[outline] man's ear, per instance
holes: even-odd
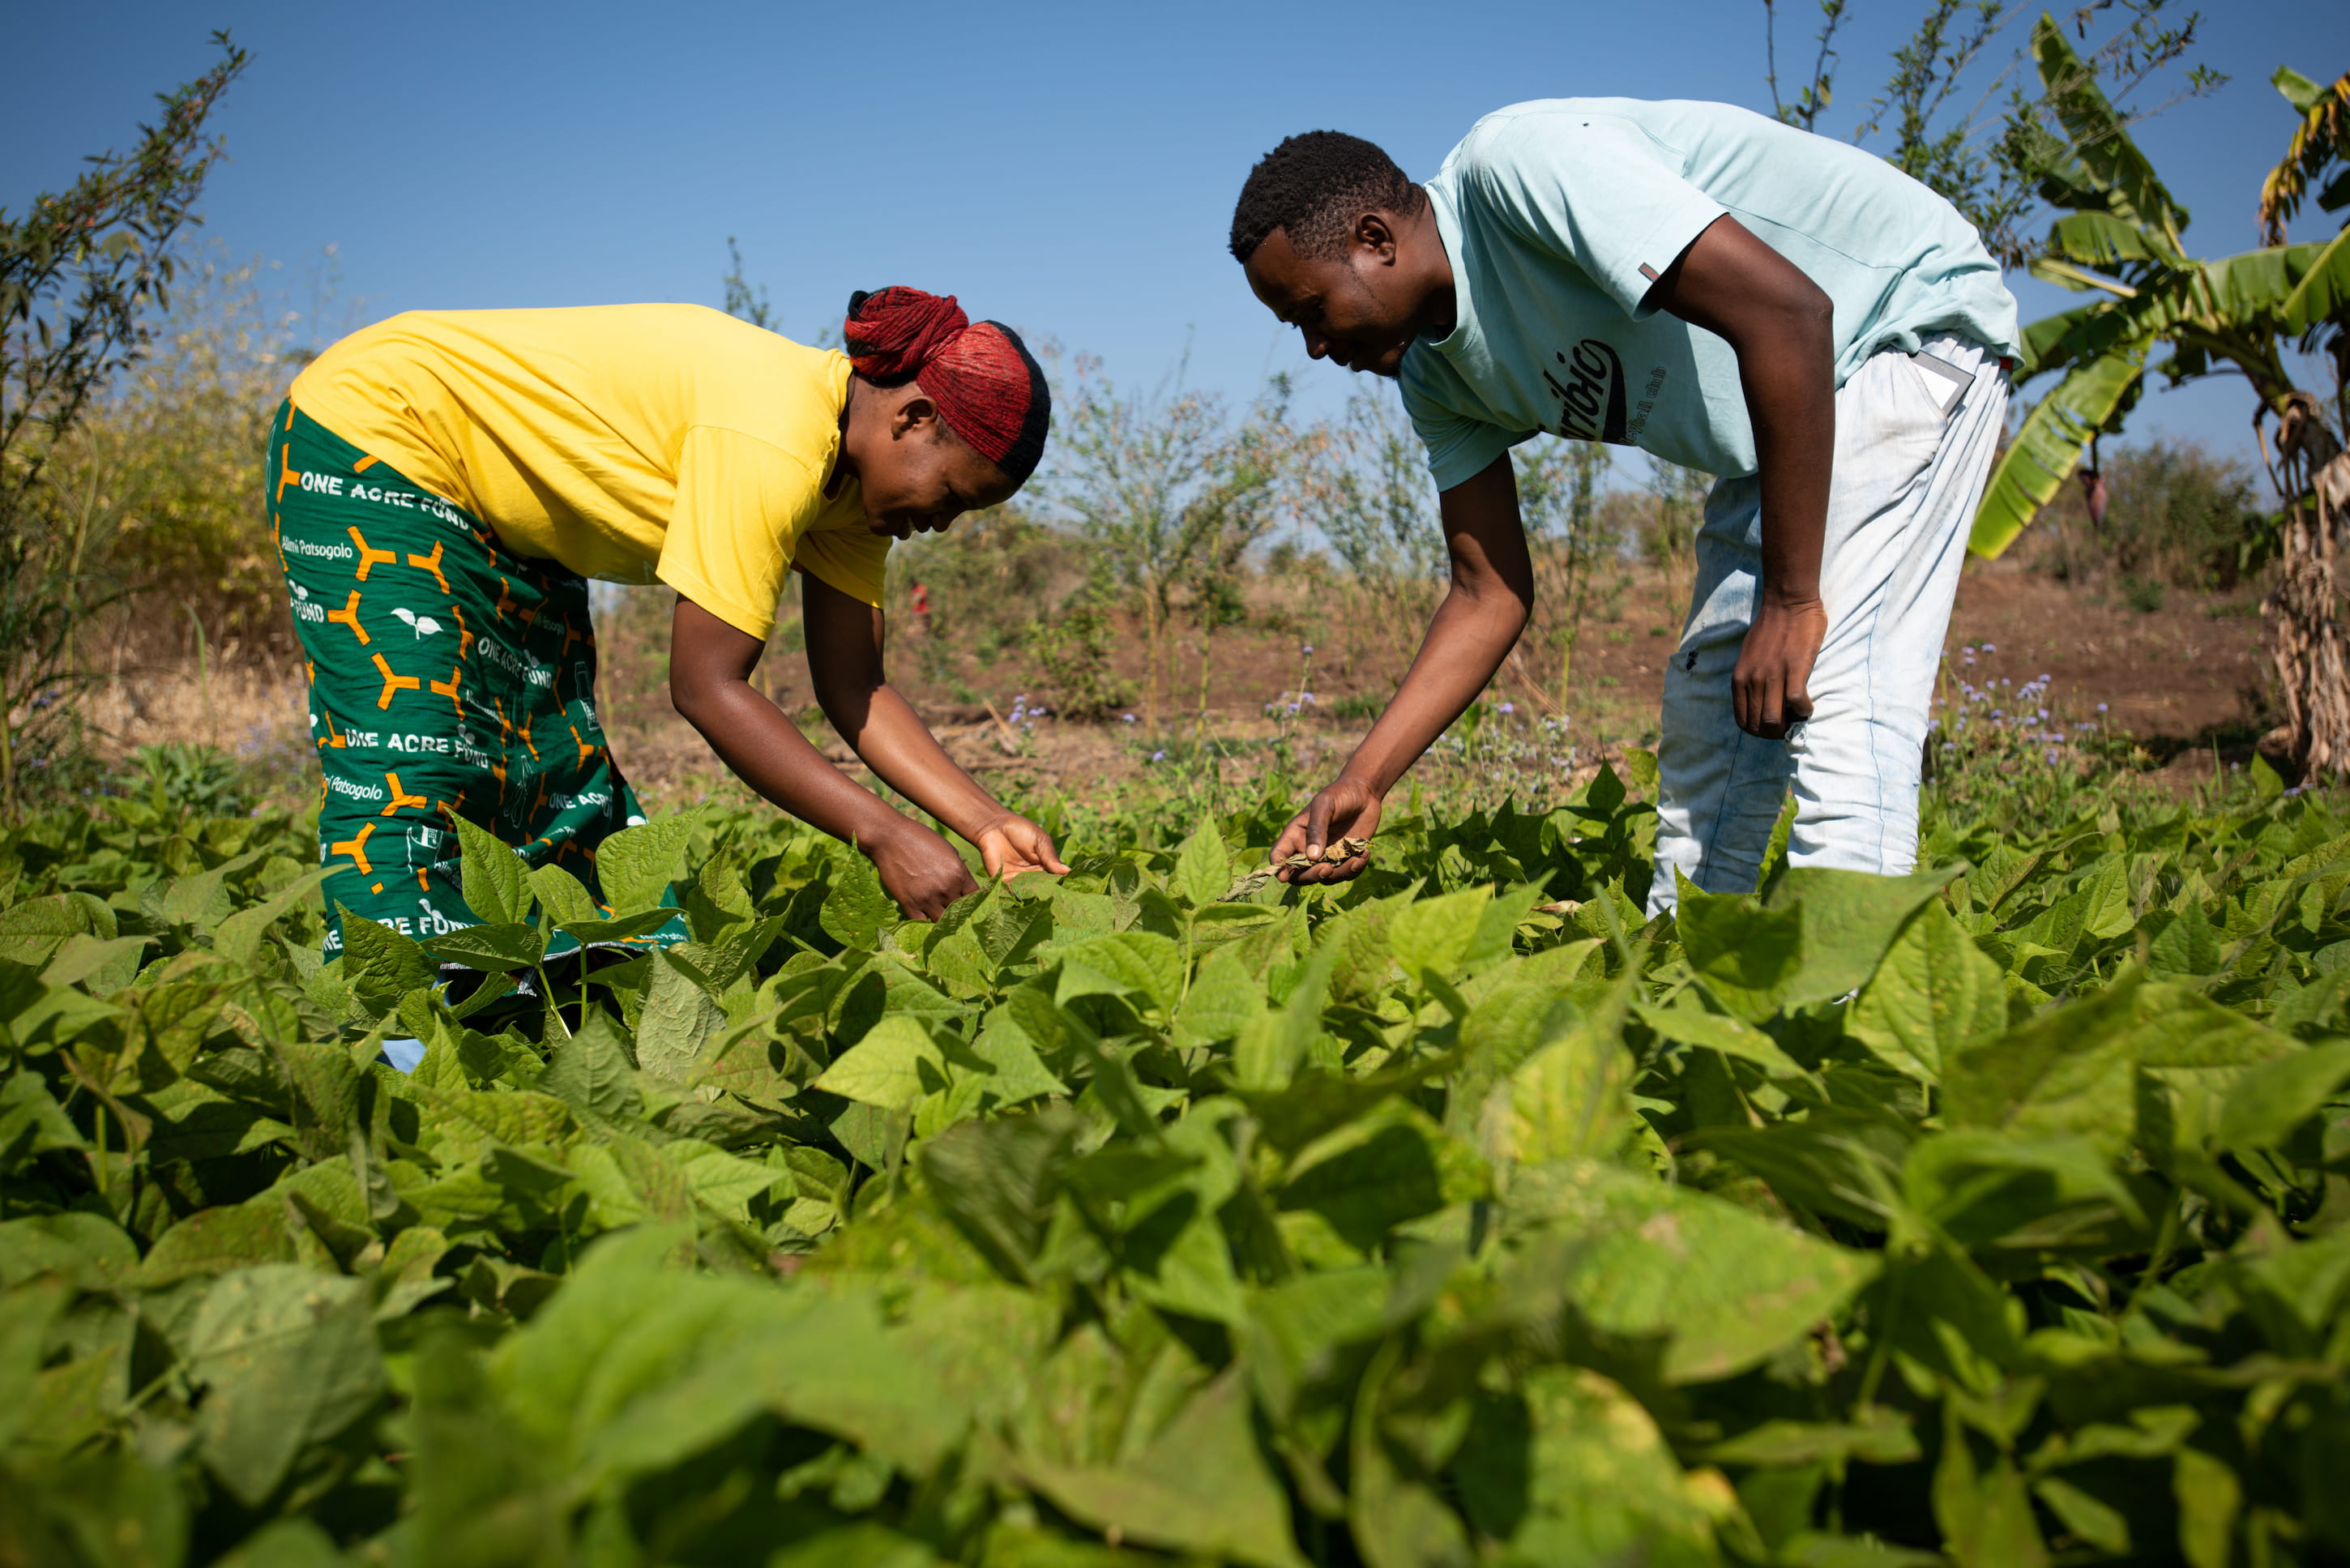
[[[1381,265],[1393,265],[1397,253],[1397,238],[1394,227],[1387,214],[1375,211],[1364,213],[1357,219],[1352,235],[1357,249],[1370,252]]]

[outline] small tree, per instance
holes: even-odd
[[[1446,566],[1447,553],[1423,449],[1390,386],[1376,383],[1351,395],[1339,420],[1316,429],[1315,461],[1298,470],[1295,485],[1300,514],[1311,519],[1337,562],[1359,626],[1377,628],[1394,652],[1409,655]]]
[[[0,806],[13,821],[19,815],[20,756],[28,739],[62,725],[72,707],[56,701],[78,683],[66,660],[74,626],[103,599],[89,557],[91,510],[49,483],[51,458],[117,375],[145,351],[173,274],[173,243],[196,218],[192,210],[221,147],[204,130],[221,95],[248,64],[246,53],[215,33],[222,57],[211,71],[160,99],[161,113],[130,154],[106,153],[65,193],[37,195],[21,219],[0,210]]]
[[[1563,717],[1567,710],[1575,654],[1589,602],[1593,575],[1604,557],[1620,549],[1620,540],[1606,536],[1600,523],[1599,486],[1612,462],[1606,447],[1596,442],[1543,436],[1513,450],[1520,511],[1534,555],[1538,586],[1536,614],[1547,620],[1545,639],[1558,653],[1555,693],[1542,693],[1539,679],[1526,675],[1528,690]]]
[[[2087,152],[2091,144],[2073,144],[2078,128],[2063,111],[2064,96],[2084,86],[2118,105],[2192,54],[2198,40],[2200,13],[2177,14],[2177,0],[2093,0],[2068,12],[2065,21],[2087,52],[2072,54],[2067,74],[2034,92],[2025,85],[2045,61],[2038,39],[2058,25],[2043,12],[2023,47],[2002,49],[2010,28],[2032,14],[2021,0],[1928,0],[1915,30],[1893,54],[1887,83],[1852,126],[1848,137],[1858,146],[1890,134],[1887,161],[1946,197],[1974,224],[1990,252],[2005,266],[2022,266],[2038,253],[2034,215],[2045,211],[2044,169],[2069,152]],[[1821,20],[1810,79],[1791,96],[1783,94],[1776,67],[1775,3],[1766,0],[1766,82],[1779,119],[1814,131],[1833,104],[1840,58],[1834,41],[1848,16],[1848,0],[1820,0]],[[2201,66],[2191,66],[2169,99],[2115,122],[2123,127],[2186,98],[2209,95],[2227,78]]]
[[[1145,718],[1157,724],[1162,684],[1172,680],[1170,632],[1179,610],[1192,609],[1209,634],[1234,598],[1233,587],[1249,550],[1271,532],[1279,515],[1283,479],[1295,459],[1299,438],[1287,423],[1288,380],[1277,376],[1237,424],[1214,395],[1181,390],[1179,379],[1149,395],[1122,394],[1100,374],[1097,361],[1079,358],[1075,386],[1056,396],[1055,465],[1043,491],[1096,545],[1107,574],[1129,597],[1145,632]]]

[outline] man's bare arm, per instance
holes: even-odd
[[[1646,302],[1723,337],[1735,351],[1756,444],[1761,486],[1762,577],[1760,598],[1733,676],[1733,708],[1739,726],[1762,738],[1777,739],[1812,712],[1808,680],[1827,627],[1819,585],[1835,441],[1833,304],[1807,275],[1730,216],[1711,223],[1658,279]]]
[[[1534,576],[1509,458],[1506,453],[1475,476],[1440,495],[1440,510],[1451,562],[1451,585],[1396,695],[1334,781],[1284,829],[1272,853],[1275,862],[1300,852],[1318,857],[1326,846],[1345,837],[1368,837],[1375,834],[1384,794],[1486,687],[1531,616]],[[1283,871],[1283,878],[1306,884],[1347,879],[1359,873],[1367,861],[1360,856],[1336,863]]]

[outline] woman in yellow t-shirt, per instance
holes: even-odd
[[[884,675],[881,589],[889,544],[1009,499],[1037,465],[1050,418],[1044,375],[1015,333],[993,322],[971,323],[950,297],[896,287],[851,297],[843,353],[809,348],[702,306],[670,306],[403,314],[339,341],[303,371],[272,428],[268,492],[298,631],[310,662],[312,725],[326,775],[319,833],[329,900],[421,939],[476,922],[459,892],[453,814],[490,828],[536,863],[563,863],[593,890],[595,846],[639,815],[597,722],[587,577],[676,588],[670,673],[672,701],[733,770],[769,801],[861,849],[908,916],[932,919],[975,883],[948,842],[845,777],[750,683],[789,569],[801,572],[807,657],[819,704],[875,774],[977,847],[990,874],[1066,870],[1045,832],[1002,805],[951,760]]]

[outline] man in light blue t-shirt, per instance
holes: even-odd
[[[1375,831],[1386,791],[1489,683],[1531,612],[1532,571],[1507,452],[1539,432],[1631,445],[1717,476],[1699,537],[1696,595],[1665,686],[1658,864],[1649,908],[1669,908],[1679,875],[1711,891],[1752,888],[1783,797],[1796,794],[1790,862],[1899,874],[1914,863],[1920,749],[1967,532],[2002,425],[2016,306],[1975,232],[1946,200],[1873,156],[1724,104],[1574,98],[1519,104],[1482,119],[1423,187],[1366,140],[1326,130],[1288,139],[1252,171],[1234,215],[1231,244],[1260,301],[1302,331],[1309,355],[1399,379],[1406,407],[1428,449],[1452,564],[1452,584],[1398,694],[1341,772],[1282,835],[1275,858]],[[1367,864],[1363,857],[1294,874],[1302,882],[1346,879]]]

